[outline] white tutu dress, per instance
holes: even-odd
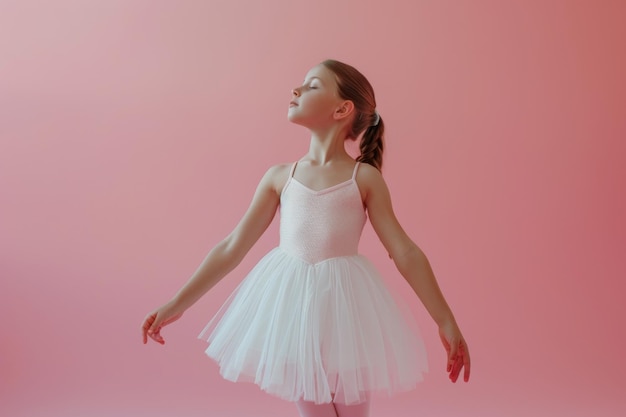
[[[320,191],[314,191],[293,178],[295,163],[281,195],[280,208],[280,245],[264,256],[233,292],[198,337],[209,342],[206,353],[219,364],[221,374],[226,380],[253,382],[266,392],[289,401],[305,400],[320,403],[334,402],[352,404],[364,402],[369,392],[383,391],[389,394],[413,389],[427,369],[425,349],[415,326],[410,326],[374,266],[364,257],[357,253],[359,240],[366,220],[366,215],[356,181],[357,163],[351,179]]]

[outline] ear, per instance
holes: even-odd
[[[337,108],[335,110],[333,117],[336,120],[340,120],[344,119],[348,117],[353,113],[355,108],[353,102],[349,100],[344,100],[346,101],[341,102]]]

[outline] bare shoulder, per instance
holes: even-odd
[[[361,163],[357,175],[357,181],[362,192],[365,201],[366,200],[371,199],[372,196],[381,192],[388,193],[385,181],[382,174],[378,169],[371,165],[366,163]]]
[[[261,185],[268,188],[272,189],[278,195],[280,195],[284,186],[286,183],[289,176],[290,171],[293,164],[291,163],[284,163],[271,166],[266,172],[261,181]]]
[[[358,171],[358,177],[359,181],[362,180],[368,183],[372,181],[378,181],[382,180],[382,174],[378,169],[371,165],[367,163],[360,163]]]

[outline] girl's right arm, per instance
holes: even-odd
[[[269,169],[260,181],[248,210],[233,231],[210,251],[196,271],[170,301],[148,314],[142,324],[143,344],[147,343],[148,336],[162,345],[166,342],[159,332],[164,326],[177,320],[191,306],[222,279],[226,275],[236,267],[271,223],[279,206],[280,194],[288,176],[289,165],[278,165]]]

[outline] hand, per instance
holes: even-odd
[[[165,341],[160,332],[163,327],[179,319],[183,315],[183,311],[178,311],[171,303],[167,303],[147,315],[144,320],[141,327],[143,338],[143,343],[146,344],[149,337],[158,343],[165,344]]]
[[[462,368],[464,368],[464,381],[468,383],[470,375],[470,359],[468,347],[456,323],[450,323],[444,325],[439,328],[439,332],[441,340],[447,353],[447,371],[452,382],[456,382],[460,373]]]

